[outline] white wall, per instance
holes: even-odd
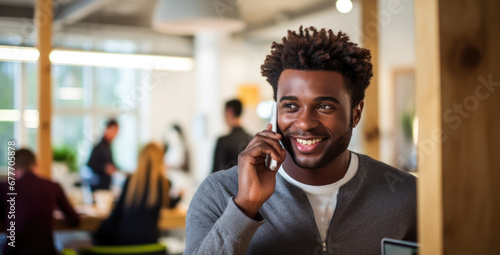
[[[393,70],[415,66],[414,23],[413,6],[413,0],[379,0],[379,15],[381,22],[380,26],[379,45],[379,107],[379,117],[381,136],[381,148],[380,159],[389,164],[395,164],[393,157],[395,152],[396,134],[394,125],[396,117],[394,113],[392,104],[393,100],[391,97],[392,93],[391,89],[393,81]]]
[[[186,134],[192,133],[192,114],[195,109],[195,105],[193,101],[194,97],[194,71],[172,72],[162,71],[164,72],[157,72],[153,75],[153,79],[159,84],[151,89],[151,108],[150,112],[151,126],[151,140],[163,141],[165,131],[175,122],[181,126]],[[190,136],[187,136],[188,142],[192,140]]]
[[[186,177],[193,177],[197,159],[193,150],[197,147],[197,142],[193,135],[194,121],[194,113],[196,109],[195,94],[195,70],[180,72],[156,72],[152,74],[153,85],[150,91],[151,99],[151,104],[149,117],[150,121],[150,139],[155,141],[164,142],[165,131],[174,124],[179,124],[183,130],[187,143],[187,148],[189,155],[191,170],[190,174],[186,176],[177,174],[169,177],[173,178],[174,187],[181,187],[184,191],[183,204],[188,205],[190,200],[194,193],[195,185],[191,185],[192,181]]]

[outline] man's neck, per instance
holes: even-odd
[[[17,180],[18,178],[18,180],[25,176],[28,172],[29,174],[29,172],[23,169],[15,169],[15,176]]]
[[[232,129],[236,127],[241,127],[241,119],[239,118],[235,118],[230,120],[229,119],[228,124],[229,128]]]
[[[319,168],[313,169],[309,169],[303,168],[295,164],[290,154],[287,151],[287,156],[284,163],[283,162],[283,167],[287,174],[296,180],[304,184],[317,186],[330,184],[338,181],[343,178],[349,166],[350,160],[350,151],[346,150],[337,157],[324,166]]]

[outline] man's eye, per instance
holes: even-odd
[[[295,109],[296,107],[296,105],[292,104],[284,104],[283,107],[286,108],[291,109]]]
[[[319,109],[323,110],[332,109],[332,107],[328,105],[322,105],[318,106],[318,110]]]

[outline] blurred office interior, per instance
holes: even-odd
[[[432,94],[417,97],[418,77],[427,77],[426,64],[417,63],[418,59],[427,60],[424,55],[435,54],[445,61],[464,63],[472,78],[467,80],[471,88],[469,92],[451,93],[452,89],[443,85],[439,95],[454,95],[447,101],[441,101],[442,115],[457,102],[473,107],[466,99],[482,81],[500,81],[499,73],[491,68],[498,60],[479,70],[467,63],[498,58],[498,49],[491,55],[481,49],[477,54],[474,47],[483,45],[474,39],[455,45],[469,50],[465,57],[452,57],[443,53],[426,50],[425,25],[446,31],[446,20],[435,21],[434,16],[445,17],[444,11],[447,7],[458,16],[469,7],[472,14],[486,12],[487,7],[465,1],[425,1],[419,6],[418,0],[204,0],[57,0],[44,12],[44,0],[0,0],[0,165],[2,175],[7,175],[7,142],[14,140],[17,147],[28,147],[42,157],[43,175],[60,182],[73,203],[84,203],[86,198],[83,179],[91,149],[101,139],[107,119],[116,117],[121,129],[112,145],[114,161],[120,171],[114,178],[115,192],[119,193],[125,174],[134,173],[140,149],[151,141],[166,143],[169,129],[176,124],[183,129],[189,154],[189,170],[178,176],[172,172],[174,187],[184,194],[179,206],[186,210],[197,186],[209,175],[216,138],[229,131],[224,122],[224,102],[237,97],[244,103],[243,126],[252,134],[259,132],[269,121],[273,89],[260,74],[260,68],[274,41],[280,41],[288,30],[298,30],[301,25],[342,31],[351,36],[351,40],[372,51],[375,68],[372,84],[367,92],[365,108],[360,126],[356,128],[349,148],[419,176],[422,165],[417,164],[417,156],[431,162],[438,153],[441,162],[453,162],[449,155],[457,155],[449,146],[461,147],[454,126],[441,128],[451,142],[435,142],[423,147],[416,145],[433,135],[428,130],[435,128],[428,120],[437,117],[419,116],[421,112],[434,112],[433,108],[420,108]],[[460,132],[472,133],[466,129],[476,121],[478,130],[498,130],[498,113],[487,121],[483,109],[498,106],[499,92],[491,92],[491,98],[477,101],[478,107],[467,112],[471,119],[451,110],[447,117],[460,119]],[[498,134],[479,150],[485,157],[486,173],[480,177],[499,177],[490,170],[499,164],[493,157],[498,151]],[[443,178],[436,195],[446,201],[448,187],[466,189],[452,180],[446,185],[450,171],[440,167],[442,173],[423,178]],[[50,53],[49,84],[42,84],[38,67],[43,51]],[[169,241],[172,248],[182,254],[182,227],[169,232],[179,240]],[[498,37],[486,32],[486,48],[498,47]],[[49,47],[39,48],[40,33],[49,34]],[[449,245],[446,237],[435,246],[438,251]],[[484,202],[492,207],[490,213],[498,211],[498,202]],[[49,131],[40,131],[43,122],[49,120]],[[489,24],[500,22],[488,12],[491,21],[480,21]],[[492,188],[480,194],[492,194],[499,189]],[[51,23],[51,31],[44,30],[44,23]],[[450,28],[451,33],[459,34],[464,30]],[[36,19],[36,7],[44,17]],[[484,0],[490,6],[499,7],[495,2]],[[423,126],[425,139],[418,135]],[[49,135],[49,143],[39,137]],[[50,91],[49,95],[40,93],[40,89]],[[444,73],[442,83],[449,84]],[[482,22],[471,29],[485,26]],[[442,209],[445,220],[447,210]],[[439,125],[446,125],[446,118]]]

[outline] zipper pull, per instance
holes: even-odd
[[[326,240],[325,242],[322,242],[323,250],[322,248],[322,253],[325,255],[329,254],[327,252],[326,244]]]

